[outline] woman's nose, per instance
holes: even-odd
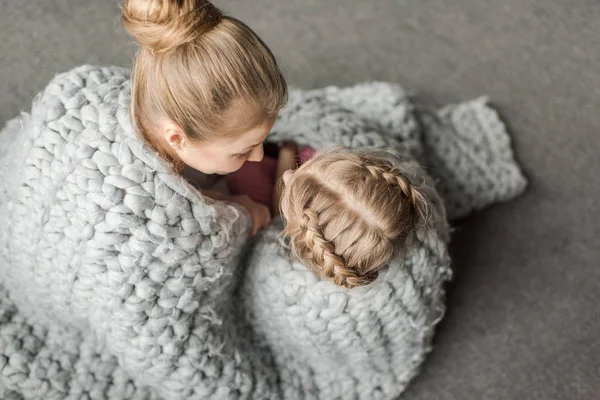
[[[263,159],[264,155],[263,145],[259,145],[252,150],[247,160],[248,161],[255,162],[259,162]]]

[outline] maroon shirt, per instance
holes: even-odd
[[[273,191],[276,184],[275,177],[277,166],[277,161],[276,154],[267,154],[266,150],[263,159],[259,162],[246,162],[239,170],[227,175],[226,179],[229,192],[234,195],[246,194],[254,201],[265,205],[272,209]],[[298,153],[298,159],[301,164],[309,160],[315,155],[316,151],[307,146],[300,149]]]

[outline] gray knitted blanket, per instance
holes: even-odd
[[[379,148],[425,188],[435,203],[431,224],[412,234],[406,254],[391,263],[374,284],[348,291],[317,279],[305,267],[290,259],[285,247],[276,239],[282,223],[278,220],[244,247],[250,217],[239,206],[204,198],[185,179],[173,173],[161,159],[135,136],[129,118],[129,74],[123,68],[83,66],[57,76],[35,99],[30,113],[9,121],[0,134],[0,284],[0,397],[6,399],[392,399],[402,392],[430,350],[433,329],[444,313],[443,284],[451,276],[447,246],[449,235],[446,214],[455,219],[493,203],[513,198],[523,192],[526,182],[514,160],[505,128],[483,98],[434,111],[415,103],[397,84],[370,83],[342,89],[333,87],[311,91],[292,90],[290,102],[273,129],[272,140],[290,138],[317,148],[335,145]],[[436,185],[419,165],[425,165]]]

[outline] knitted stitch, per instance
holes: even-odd
[[[270,140],[290,139],[319,148],[339,144],[387,149],[389,157],[436,201],[430,227],[416,230],[404,255],[393,261],[373,285],[347,291],[315,278],[304,266],[290,260],[276,238],[282,223],[277,220],[242,252],[250,217],[239,206],[204,198],[134,135],[129,117],[129,74],[124,68],[83,66],[57,76],[34,101],[31,112],[9,122],[0,135],[0,272],[0,397],[8,399],[160,399],[317,399],[388,399],[402,392],[430,349],[434,327],[444,313],[443,284],[451,275],[446,245],[449,237],[444,208],[429,178],[410,157],[434,168],[432,174],[447,180],[439,183],[450,217],[458,217],[497,201],[511,199],[522,192],[526,182],[513,159],[507,135],[497,117],[482,99],[435,112],[415,104],[397,84],[371,83],[343,89],[333,87],[311,91],[292,90],[290,103],[278,119]]]

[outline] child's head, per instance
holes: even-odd
[[[132,72],[132,121],[137,132],[151,145],[169,160],[179,167],[182,162],[206,173],[228,173],[237,170],[246,160],[259,161],[262,157],[262,142],[270,130],[278,113],[287,100],[287,85],[270,50],[252,30],[237,19],[226,16],[207,0],[125,0],[122,9],[123,22],[126,29],[139,43],[141,50],[137,53]]]
[[[292,251],[297,257],[319,276],[330,279],[338,285],[350,288],[370,283],[378,276],[377,271],[387,263],[403,246],[408,235],[419,221],[424,221],[429,203],[423,192],[411,184],[407,177],[385,160],[365,154],[358,154],[337,150],[320,153],[293,173],[289,172],[284,176],[285,185],[281,201],[281,211],[286,223],[284,234],[289,240]]]

